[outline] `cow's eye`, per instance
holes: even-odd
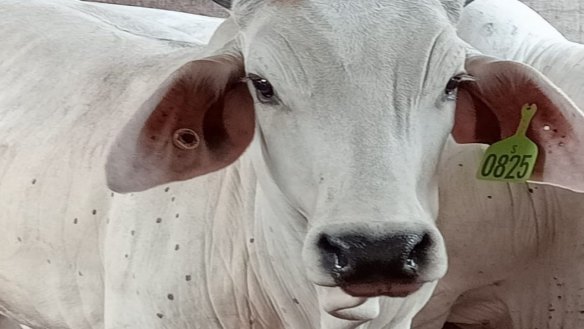
[[[461,82],[466,81],[473,81],[474,79],[471,75],[465,74],[458,74],[450,79],[447,84],[444,91],[445,97],[448,100],[455,100],[456,98],[456,94],[459,86]]]
[[[266,79],[262,77],[255,74],[249,74],[248,77],[256,89],[257,95],[258,100],[263,103],[274,103],[275,95],[273,87],[270,82]]]

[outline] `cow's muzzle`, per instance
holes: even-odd
[[[404,297],[418,290],[423,283],[420,279],[420,272],[427,263],[428,253],[433,244],[430,235],[425,233],[405,233],[374,237],[357,234],[342,234],[333,235],[322,233],[318,241],[318,247],[321,253],[321,263],[325,270],[331,274],[337,284],[350,295],[364,297],[381,296]]]
[[[445,274],[447,261],[442,238],[436,228],[428,225],[411,225],[397,230],[398,225],[382,224],[377,226],[351,225],[329,225],[314,229],[306,240],[304,259],[309,267],[309,276],[314,283],[322,286],[339,287],[353,297],[375,297],[380,296],[405,297],[419,290],[425,283],[436,281]]]

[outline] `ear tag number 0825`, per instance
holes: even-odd
[[[526,133],[530,123],[537,110],[537,106],[526,104],[521,108],[521,120],[516,133],[512,136],[496,143],[487,148],[484,155],[477,174],[477,179],[508,182],[526,182],[531,176],[537,159],[538,151],[538,146],[527,137]]]

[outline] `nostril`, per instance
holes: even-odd
[[[346,252],[351,247],[339,239],[326,234],[322,234],[318,242],[318,247],[323,251],[325,255],[324,259],[325,267],[337,270],[342,270],[347,268],[349,264],[348,258],[346,256]]]
[[[429,234],[425,234],[422,236],[416,235],[410,236],[409,243],[411,248],[404,262],[404,271],[411,275],[416,275],[418,271],[419,266],[423,263],[427,255],[428,251],[432,244],[431,238]]]

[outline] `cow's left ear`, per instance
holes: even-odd
[[[124,193],[144,190],[165,183],[184,180],[216,171],[234,162],[244,151],[252,140],[255,127],[255,118],[252,98],[245,82],[242,59],[234,56],[217,56],[194,61],[185,65],[166,81],[132,118],[119,135],[111,149],[106,166],[107,183],[111,190]]]
[[[462,82],[459,88],[453,136],[458,143],[482,143],[491,144],[513,135],[517,130],[521,117],[521,109],[524,104],[536,104],[538,109],[526,135],[539,146],[539,156],[531,180],[560,186],[577,191],[584,191],[584,114],[572,101],[541,73],[529,66],[518,62],[497,60],[486,56],[475,56],[467,59],[466,70],[476,80]]]

